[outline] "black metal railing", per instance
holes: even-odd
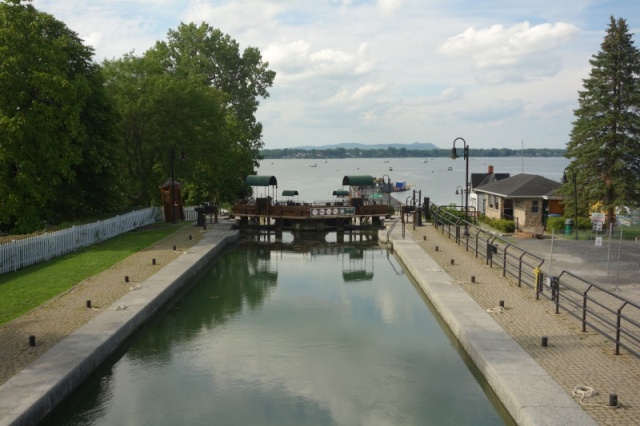
[[[508,277],[517,283],[535,289],[537,300],[541,295],[555,304],[555,311],[558,315],[561,309],[581,322],[583,332],[590,328],[615,344],[615,353],[620,354],[621,347],[640,359],[640,305],[624,298],[598,285],[565,270],[557,276],[547,276],[541,271],[545,260],[503,239],[499,236],[472,223],[445,208],[431,204],[431,211],[434,227],[459,245],[465,245],[466,250],[474,253],[475,257],[485,259],[485,264],[491,267],[500,267],[503,277]]]

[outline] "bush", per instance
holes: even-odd
[[[484,215],[480,215],[480,221],[487,224],[491,227],[502,232],[509,233],[513,233],[515,230],[515,222],[511,220],[503,219],[495,219],[489,218]]]

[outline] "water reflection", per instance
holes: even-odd
[[[347,425],[502,424],[501,419],[407,278],[396,271],[386,251],[377,246],[375,239],[330,243],[317,236],[282,236],[287,242],[253,235],[228,252],[163,316],[134,340],[130,349],[69,403],[77,402],[77,407],[62,409],[55,419],[54,424],[104,424]]]

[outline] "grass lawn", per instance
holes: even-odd
[[[151,245],[176,231],[176,225],[167,224],[163,223],[123,234],[97,245],[68,254],[43,263],[34,265],[21,269],[16,272],[0,275],[0,325],[10,321],[22,315],[58,295],[68,290],[80,282],[110,267],[131,255]]]

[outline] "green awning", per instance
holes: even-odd
[[[297,190],[283,190],[282,195],[283,196],[287,196],[289,197],[294,196],[298,196],[299,194]]]
[[[354,186],[365,187],[374,187],[374,178],[369,175],[356,175],[354,176],[344,176],[342,183],[342,185]]]
[[[349,195],[349,191],[347,190],[335,190],[334,192],[333,190],[333,195],[337,197],[344,197]]]
[[[250,175],[246,177],[245,184],[248,186],[277,186],[277,180],[275,176],[257,175]]]

